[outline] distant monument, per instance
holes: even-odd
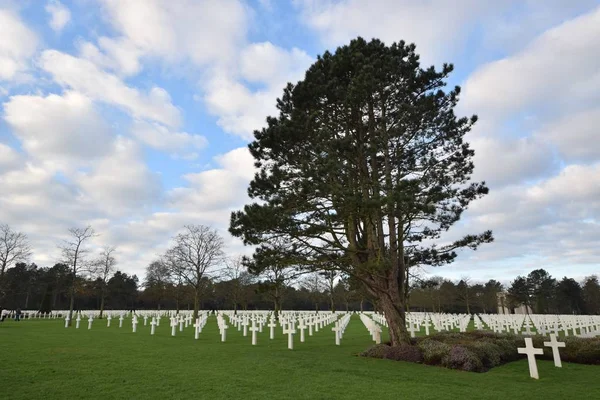
[[[508,307],[509,303],[507,300],[507,292],[497,292],[497,300],[498,314],[531,314],[532,312],[530,307],[522,304],[518,306],[513,308],[512,310]]]

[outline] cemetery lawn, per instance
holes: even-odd
[[[193,327],[171,338],[167,319],[163,318],[155,336],[150,336],[150,326],[139,325],[137,334],[131,333],[131,319],[126,319],[122,328],[118,329],[118,320],[114,319],[108,329],[105,320],[95,320],[92,330],[87,330],[87,319],[82,320],[81,329],[64,329],[64,320],[6,321],[0,324],[0,399],[244,399],[503,399],[600,399],[600,366],[593,366],[563,363],[563,369],[555,368],[550,361],[538,361],[540,381],[529,379],[527,361],[523,360],[501,366],[486,373],[471,373],[409,363],[357,357],[358,353],[372,344],[366,329],[357,316],[353,316],[340,346],[335,346],[331,326],[300,343],[296,334],[294,351],[287,350],[287,339],[277,327],[275,341],[268,340],[268,328],[258,335],[258,346],[251,346],[251,336],[245,337],[233,327],[227,330],[227,343],[221,343],[215,317],[210,317],[198,341],[194,339]]]

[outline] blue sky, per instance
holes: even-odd
[[[70,227],[91,224],[99,234],[91,248],[92,252],[105,245],[117,245],[120,269],[143,276],[144,267],[166,248],[170,239],[185,223],[209,224],[223,232],[230,255],[249,252],[226,232],[230,212],[246,203],[246,187],[254,172],[246,146],[254,129],[260,129],[286,82],[299,80],[316,56],[358,37],[414,42],[425,65],[453,62],[456,69],[448,84],[463,86],[459,113],[480,115],[480,122],[468,138],[477,152],[475,178],[488,181],[492,193],[472,206],[463,219],[443,240],[488,229],[495,231],[496,242],[474,253],[464,252],[453,266],[425,271],[454,279],[470,275],[475,281],[493,278],[505,281],[536,268],[546,268],[552,275],[580,277],[600,272],[600,143],[600,3],[596,0],[498,1],[318,0],[206,0],[111,0],[33,1],[0,0],[0,187],[0,221],[28,234],[35,249],[33,261],[46,266],[58,261],[57,245]]]

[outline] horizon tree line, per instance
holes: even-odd
[[[4,264],[0,280],[0,306],[10,309],[18,308],[48,312],[52,310],[67,310],[71,313],[83,309],[98,309],[101,317],[106,309],[159,309],[193,310],[195,314],[201,309],[270,309],[278,312],[283,309],[344,311],[383,310],[377,299],[370,295],[359,280],[327,270],[307,270],[275,262],[281,259],[271,250],[258,251],[253,258],[237,256],[227,257],[223,251],[223,240],[214,229],[201,225],[188,225],[174,237],[172,246],[149,265],[143,282],[136,276],[117,270],[117,247],[104,246],[96,257],[89,258],[88,240],[97,235],[91,227],[69,229],[71,240],[59,244],[64,260],[49,267],[39,267],[35,264],[17,260],[30,258],[32,251],[26,235],[12,230],[6,225],[0,225],[0,260],[13,260]],[[524,276],[519,276],[506,286],[496,280],[477,282],[465,277],[455,281],[434,276],[426,278],[414,275],[409,289],[405,311],[468,313],[498,313],[498,292],[506,292],[509,309],[525,305],[537,314],[600,314],[600,284],[597,276],[589,276],[579,282],[572,278],[556,279],[543,269],[537,269]]]

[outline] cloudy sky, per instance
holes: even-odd
[[[504,280],[543,267],[556,277],[580,277],[600,272],[600,4],[599,0],[441,0],[437,1],[389,0],[213,0],[0,0],[0,221],[28,234],[35,250],[33,262],[48,267],[58,260],[57,246],[69,227],[91,224],[99,234],[93,246],[118,245],[119,269],[143,277],[145,267],[184,224],[207,223],[223,231],[230,254],[249,251],[226,233],[230,212],[247,202],[246,187],[253,174],[252,160],[245,148],[255,129],[262,127],[285,83],[298,80],[317,55],[359,36],[380,38],[388,44],[402,39],[416,44],[425,64],[455,63],[456,71],[449,83],[463,86],[460,114],[479,114],[480,122],[468,138],[476,150],[476,178],[488,181],[491,195],[473,204],[461,223],[447,237],[493,229],[497,241],[476,252],[463,251],[455,265],[427,271],[453,279],[467,275],[477,280],[493,278]]]

